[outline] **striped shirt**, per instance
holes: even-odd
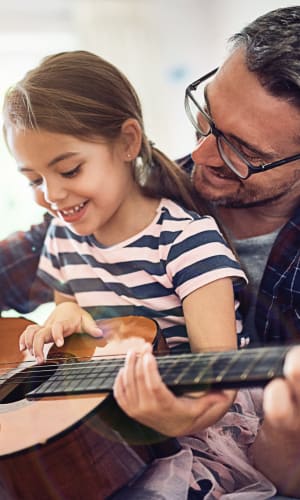
[[[286,224],[282,228],[275,240],[268,258],[259,287],[256,301],[255,320],[256,330],[261,342],[265,345],[276,344],[300,343],[300,204],[298,203]],[[243,306],[238,309],[244,319],[247,314],[247,305],[252,300],[249,296],[249,287],[236,289],[236,296]],[[176,161],[181,168],[190,174],[193,170],[194,164],[190,154]],[[243,339],[244,335],[242,331],[238,340]]]
[[[109,247],[104,247],[92,236],[79,236],[71,232],[61,220],[54,219],[49,229],[40,263],[39,276],[57,291],[71,297],[96,319],[133,315],[146,316],[156,320],[170,344],[182,341],[187,342],[187,334],[183,315],[182,302],[185,297],[202,286],[221,278],[228,277],[245,279],[245,275],[225,241],[214,219],[209,216],[201,216],[185,209],[169,199],[161,199],[156,215],[152,223],[135,236]]]

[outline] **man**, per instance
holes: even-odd
[[[41,249],[43,244],[47,228],[51,217],[45,214],[44,220],[41,224],[32,226],[27,232],[19,231],[12,234],[7,238],[0,242],[0,312],[6,310],[13,309],[23,314],[32,311],[42,303],[53,301],[53,294],[49,287],[39,279],[36,275]]]
[[[268,343],[299,341],[300,332],[300,76],[300,6],[275,10],[262,16],[232,38],[232,52],[219,70],[214,70],[188,87],[186,93],[186,110],[195,127],[199,140],[198,145],[192,155],[194,166],[192,175],[196,189],[212,206],[219,221],[231,238],[241,259],[248,271],[252,288],[246,297],[241,297],[245,315],[244,335]],[[300,348],[294,348],[287,357],[284,370],[286,378],[274,380],[265,390],[263,401],[264,419],[250,452],[254,466],[275,484],[281,494],[300,496]],[[255,492],[248,492],[248,498],[254,498]],[[189,161],[182,166],[190,169]]]
[[[232,239],[238,253],[248,272],[252,290],[242,302],[244,308],[244,335],[254,338],[258,336],[263,343],[299,341],[300,333],[300,86],[300,6],[276,10],[260,17],[232,38],[232,51],[222,67],[189,86],[186,93],[186,110],[196,129],[199,141],[192,157],[195,165],[192,174],[196,189],[214,208],[216,216]],[[276,380],[269,385],[264,394],[265,419],[252,449],[254,465],[268,476],[282,493],[300,497],[300,388],[299,349],[294,349],[285,366],[286,380]]]
[[[192,155],[195,165],[193,177],[197,190],[212,203],[217,216],[230,235],[247,266],[254,292],[263,276],[259,289],[255,315],[257,332],[262,341],[290,341],[300,332],[299,298],[300,294],[299,246],[300,224],[299,202],[300,188],[300,145],[299,141],[300,107],[299,91],[300,75],[300,6],[287,9],[280,9],[261,17],[234,38],[233,51],[218,72],[211,74],[212,80],[204,78],[187,89],[187,108],[200,136],[199,145]],[[278,488],[281,493],[300,496],[299,436],[300,432],[300,370],[298,366],[299,349],[294,348],[287,359],[285,366],[286,380],[274,380],[265,391],[264,401],[265,417],[257,438],[252,446],[253,462]],[[245,328],[250,338],[255,333],[253,316],[255,292],[242,303],[247,309]],[[202,82],[206,86],[204,108],[200,107]],[[251,262],[248,266],[243,243],[248,246]],[[250,272],[257,267],[258,273]]]
[[[239,256],[248,273],[252,290],[240,299],[244,310],[244,337],[257,338],[264,343],[290,342],[300,337],[300,133],[300,5],[295,7],[279,9],[259,18],[239,33],[232,37],[232,52],[220,69],[213,71],[188,87],[186,94],[186,110],[196,129],[199,140],[198,145],[192,156],[195,166],[192,174],[196,189],[212,205],[216,216],[231,238]]]

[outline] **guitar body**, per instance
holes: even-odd
[[[156,455],[156,447],[146,444],[161,440],[162,436],[130,419],[117,406],[112,396],[99,394],[59,397],[30,401],[24,397],[28,387],[24,386],[24,374],[35,365],[35,360],[28,352],[19,352],[18,341],[20,334],[30,322],[22,318],[15,319],[1,318],[0,323],[1,352],[0,359],[1,378],[0,390],[0,500],[31,500],[105,499],[142,472]],[[103,356],[123,354],[134,341],[136,347],[145,340],[152,343],[159,349],[164,347],[155,322],[147,318],[133,317],[125,317],[101,321],[101,327],[105,334],[105,338],[94,339],[90,336],[79,334],[66,339],[63,348],[51,347],[48,353],[48,359],[57,358],[66,362]],[[133,341],[133,334],[139,337]]]
[[[108,498],[142,472],[154,458],[172,455],[180,449],[176,439],[169,439],[129,418],[117,405],[111,394],[115,378],[123,362],[123,357],[130,346],[138,350],[145,341],[153,343],[156,353],[166,352],[166,346],[155,322],[146,318],[130,316],[101,321],[100,325],[105,337],[96,339],[87,335],[77,334],[65,339],[65,344],[61,349],[50,345],[46,364],[38,366],[27,352],[19,352],[18,343],[19,335],[30,322],[23,319],[0,319],[1,354],[0,359],[0,500],[80,500],[84,498],[99,500]],[[176,394],[193,391],[244,387],[267,384],[274,377],[283,376],[283,363],[290,346],[278,346],[229,351],[177,354],[157,357],[157,365],[163,381]]]

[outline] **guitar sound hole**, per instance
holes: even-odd
[[[4,404],[17,402],[25,398],[27,393],[37,388],[51,377],[57,369],[58,364],[49,364],[45,364],[28,368],[14,375],[3,383],[0,388],[0,403]]]

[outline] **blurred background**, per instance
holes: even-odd
[[[0,92],[1,104],[6,89],[23,76],[25,72],[35,66],[46,55],[64,50],[83,49],[97,53],[118,66],[128,77],[136,88],[143,105],[145,123],[149,138],[174,159],[191,151],[194,145],[194,132],[185,115],[183,103],[185,87],[194,80],[220,64],[226,53],[226,42],[229,36],[259,15],[275,8],[296,4],[296,2],[280,0],[253,0],[246,2],[239,0],[49,0],[0,0]],[[16,171],[16,167],[1,137],[0,147],[1,159],[0,207],[1,211],[0,239],[18,229],[27,229],[32,223],[41,221],[42,212],[32,201],[27,183]]]

